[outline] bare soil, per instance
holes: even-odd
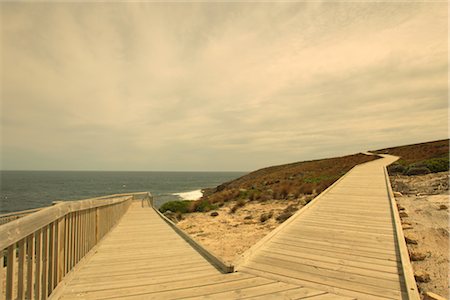
[[[230,201],[216,211],[218,216],[211,216],[211,212],[205,213],[191,213],[183,215],[184,219],[176,224],[209,250],[226,262],[231,263],[241,254],[279,225],[281,221],[277,221],[276,218],[284,213],[285,209],[290,206],[297,209],[302,206],[302,200],[269,200],[264,202],[249,201],[244,206],[237,209],[235,213],[230,213],[231,209],[238,201]],[[263,221],[267,216],[268,220]]]
[[[449,203],[448,184],[449,176],[447,172],[413,176],[391,176],[391,180],[396,199],[400,212],[404,212],[407,214],[401,214],[405,238],[407,238],[407,244],[418,286],[421,293],[432,292],[448,299],[449,295],[449,210],[448,212]]]

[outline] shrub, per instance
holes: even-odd
[[[170,211],[174,212],[185,213],[189,212],[189,209],[190,205],[195,201],[184,200],[182,201],[170,201],[163,204],[159,209],[159,211],[163,213],[170,210]]]
[[[244,199],[239,199],[235,204],[230,210],[230,213],[234,213],[240,208],[244,206],[245,206],[246,203]]]
[[[391,165],[388,167],[388,172],[391,174],[402,174],[406,171],[406,167],[400,164],[396,163]]]
[[[430,171],[427,167],[419,166],[412,166],[410,167],[409,167],[406,173],[406,175],[410,176],[411,175],[421,175],[430,173]]]
[[[198,202],[195,208],[195,211],[198,212],[208,212],[212,210],[214,210],[218,208],[218,206],[210,203],[209,201],[205,200]]]
[[[273,214],[273,212],[268,212],[270,213],[265,213],[261,214],[260,218],[260,222],[263,223],[267,221],[268,219],[272,218]]]
[[[312,183],[304,183],[300,186],[299,191],[302,194],[313,194],[315,187],[316,186]]]
[[[427,160],[422,162],[422,164],[426,167],[433,173],[440,172],[444,172],[449,170],[449,158],[447,157],[445,158],[436,158]]]
[[[289,205],[289,206],[285,208],[281,214],[276,217],[276,219],[279,223],[283,223],[285,221],[294,214],[298,209],[299,208],[295,205]]]

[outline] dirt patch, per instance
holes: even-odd
[[[416,279],[419,289],[422,294],[426,292],[432,292],[447,298],[449,297],[448,267],[449,263],[449,215],[448,172],[415,176],[395,176],[391,177],[392,184],[393,188],[396,193],[396,200],[401,214],[402,224]]]
[[[399,175],[391,176],[392,189],[405,195],[412,195],[416,196],[425,195],[437,195],[445,193],[448,193],[449,187],[449,176],[447,172],[440,172],[431,174],[411,176]]]
[[[176,224],[189,234],[197,241],[213,252],[217,256],[230,263],[234,261],[238,255],[243,253],[258,241],[283,222],[288,214],[292,214],[303,205],[300,200],[269,200],[264,202],[255,202],[251,201],[247,202],[243,206],[236,209],[234,213],[229,213],[238,201],[230,201],[220,208],[211,213],[192,213],[183,215],[184,219]]]

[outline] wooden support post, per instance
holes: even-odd
[[[48,239],[48,270],[47,291],[47,295],[51,294],[53,284],[54,264],[54,223],[49,224]]]
[[[27,237],[27,278],[26,299],[33,299],[33,286],[35,279],[34,268],[35,270],[34,266],[35,258],[34,260],[35,252],[35,239],[34,234],[32,234]]]
[[[15,244],[13,244],[8,247],[7,254],[7,260],[6,281],[6,299],[12,299],[13,297],[14,281],[14,275],[15,255]]]
[[[36,260],[35,279],[34,291],[35,297],[36,299],[40,299],[41,291],[41,260],[42,252],[41,254],[42,248],[42,244],[41,246],[42,238],[42,232],[40,228],[39,230],[37,230],[35,234],[36,244],[36,257],[35,262]]]
[[[42,251],[42,279],[41,290],[42,294],[41,295],[41,299],[47,299],[48,293],[48,226],[45,226],[43,230]]]
[[[64,275],[65,254],[65,222],[65,217],[63,217],[58,220],[58,242],[57,263],[57,272],[56,285],[61,281],[65,274]]]
[[[98,208],[95,208],[95,243],[96,245],[99,241],[100,237],[100,219],[99,212],[100,208],[96,207]]]
[[[4,259],[3,248],[0,253],[0,288],[0,299],[4,299],[3,296],[4,290],[3,285],[4,279],[5,281],[4,264]]]
[[[25,277],[25,254],[26,248],[25,239],[23,239],[18,242],[18,251],[19,249],[18,258],[18,271],[17,292],[17,298],[20,299],[24,299],[25,297]]]

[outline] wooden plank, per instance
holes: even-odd
[[[339,296],[331,294],[324,294],[322,295],[317,295],[310,297],[307,298],[310,300],[344,300],[353,299],[349,297]]]
[[[328,230],[332,229],[333,231],[337,228],[344,231],[357,232],[366,234],[376,234],[380,235],[381,234],[388,235],[392,236],[394,232],[392,228],[388,228],[378,227],[375,228],[371,226],[364,226],[347,223],[342,222],[337,224],[333,222],[326,222],[328,223],[312,220],[304,220],[300,223],[295,225],[299,226],[294,228],[301,228],[306,226],[315,228],[322,228]]]
[[[362,263],[357,263],[353,265],[347,264],[349,263],[318,260],[314,259],[271,252],[267,251],[263,251],[260,256],[261,258],[268,259],[271,261],[275,260],[279,260],[281,262],[286,263],[290,262],[304,266],[312,267],[318,269],[320,269],[343,272],[342,273],[359,275],[368,277],[370,279],[374,279],[388,280],[392,282],[401,280],[397,272],[388,272],[371,269],[367,269],[365,265],[360,264]],[[255,261],[259,261],[256,258]]]
[[[277,251],[284,250],[298,254],[307,255],[312,254],[321,256],[325,259],[330,258],[349,260],[357,262],[362,262],[375,265],[382,267],[385,266],[385,267],[396,268],[398,267],[397,261],[393,260],[389,260],[384,257],[379,257],[375,255],[377,257],[364,256],[364,253],[353,252],[349,252],[345,250],[341,251],[337,251],[333,248],[327,248],[320,245],[302,244],[304,245],[295,246],[283,244],[273,243],[269,246],[271,247],[263,250],[265,251]]]
[[[41,266],[42,272],[41,293],[41,299],[47,299],[48,293],[48,240],[48,226],[47,226],[42,229],[42,268]]]
[[[104,288],[108,289],[109,286],[115,284],[129,286],[137,283],[138,282],[151,284],[158,283],[162,284],[177,281],[182,281],[202,277],[207,277],[205,280],[210,277],[220,274],[214,269],[202,267],[204,268],[198,268],[194,270],[181,270],[174,274],[168,274],[163,276],[153,277],[146,277],[141,274],[123,274],[116,276],[106,277],[104,276],[96,277],[94,282],[92,278],[83,278],[77,275],[70,282],[70,291],[77,289],[81,291],[90,289],[97,290]]]
[[[34,292],[35,298],[40,299],[41,295],[41,286],[42,268],[41,270],[42,264],[42,230],[40,229],[35,232],[36,247],[35,270],[35,277]]]
[[[4,265],[4,252],[3,249],[0,253],[0,299],[4,299],[3,296],[5,292],[4,287],[4,282],[6,283]]]
[[[26,246],[25,239],[23,239],[18,242],[18,272],[17,291],[17,295],[18,299],[24,299],[25,297],[25,268],[26,270],[25,263],[25,258]]]
[[[54,263],[54,223],[50,223],[48,227],[48,264],[47,262],[48,267],[47,274],[48,272],[47,287],[46,285],[47,290],[47,294],[50,294],[53,288],[53,283]]]
[[[264,300],[268,300],[272,299],[276,300],[281,299],[301,299],[308,298],[312,296],[327,294],[326,292],[308,288],[302,287],[297,287],[299,288],[294,288],[286,290],[278,291],[277,289],[273,289],[270,293],[258,295],[254,295],[246,299]],[[333,295],[337,297],[341,297],[334,294]],[[230,299],[232,298],[227,298]]]
[[[333,237],[351,240],[354,241],[367,241],[367,243],[371,243],[375,244],[384,242],[390,244],[394,244],[396,240],[393,234],[390,235],[388,234],[365,233],[352,231],[347,230],[338,228],[320,228],[312,226],[301,226],[298,230],[294,231],[287,231],[279,236],[295,238],[311,236],[315,236],[324,237],[328,238]]]
[[[63,217],[58,220],[58,240],[57,263],[56,261],[57,269],[57,274],[56,283],[58,284],[62,279],[65,274],[64,274],[65,252],[65,245],[66,241],[65,236],[66,231],[65,224],[65,218]]]
[[[238,289],[230,291],[223,292],[211,293],[206,295],[189,297],[182,299],[244,299],[256,297],[263,296],[271,295],[275,293],[282,295],[282,292],[288,290],[296,289],[299,287],[294,285],[286,283],[280,282],[272,282],[262,285],[254,286],[246,288]],[[326,293],[324,292],[317,292],[312,294],[313,295],[320,293]]]
[[[264,277],[284,282],[295,284],[297,285],[324,291],[340,296],[344,296],[349,297],[360,300],[382,300],[393,299],[386,296],[377,296],[359,292],[357,291],[344,289],[334,286],[332,286],[318,282],[310,281],[292,277],[280,275],[270,271],[263,271],[247,266],[243,266],[242,271],[246,273],[253,274],[257,276],[264,276]]]
[[[348,223],[348,222],[362,225],[366,225],[375,227],[379,226],[383,228],[383,227],[392,228],[392,224],[388,224],[390,219],[384,220],[371,220],[361,219],[361,217],[353,217],[330,215],[310,214],[309,218],[317,221],[338,223],[343,222]]]
[[[35,255],[35,236],[34,234],[27,236],[27,280],[26,295],[26,299],[33,299],[34,297],[34,292],[33,294],[34,289],[35,275],[35,267],[34,269],[35,261],[34,257]]]
[[[306,259],[312,261],[331,263],[337,265],[343,265],[345,266],[362,268],[366,270],[375,271],[381,272],[389,274],[398,274],[399,270],[397,266],[390,266],[380,265],[376,263],[380,260],[372,260],[372,262],[367,262],[367,260],[355,260],[353,256],[347,256],[344,260],[342,257],[338,258],[334,257],[332,252],[326,254],[331,254],[331,257],[326,255],[314,253],[298,251],[294,251],[285,249],[279,249],[270,247],[272,248],[264,249],[262,250],[262,254],[267,253],[275,254],[284,255],[294,258]]]
[[[6,291],[5,296],[6,294],[6,299],[13,299],[14,283],[15,262],[16,258],[15,257],[15,244],[11,244],[7,249],[7,260],[6,281]]]
[[[125,276],[118,278],[109,278],[101,277],[97,280],[95,282],[83,280],[79,281],[80,276],[79,276],[70,282],[70,293],[96,291],[103,290],[107,290],[111,288],[115,288],[119,289],[124,287],[138,285],[150,285],[154,284],[163,285],[169,285],[180,281],[193,280],[200,282],[208,281],[211,278],[224,275],[216,272],[212,272],[209,270],[197,270],[194,272],[187,271],[185,272],[177,273],[176,276],[172,275],[160,276],[156,277],[150,276],[145,277],[137,274]]]
[[[305,242],[330,246],[334,247],[338,249],[346,249],[349,251],[355,250],[369,253],[376,254],[391,256],[398,256],[395,250],[395,245],[391,245],[388,249],[387,247],[383,249],[378,248],[370,247],[370,244],[361,241],[355,240],[353,242],[349,242],[343,241],[341,242],[337,239],[328,239],[325,237],[319,237],[312,235],[304,235],[300,237],[291,237],[285,236],[277,238],[277,242],[281,242],[286,244],[299,245],[303,244]]]
[[[272,280],[259,277],[242,278],[238,278],[232,274],[225,276],[221,276],[221,278],[213,281],[200,282],[196,280],[194,281],[186,281],[178,283],[184,287],[182,288],[175,288],[171,286],[154,285],[152,289],[147,286],[138,286],[127,288],[122,288],[118,290],[111,290],[100,292],[89,293],[89,296],[99,299],[115,299],[124,298],[131,299],[135,298],[144,299],[142,298],[149,299],[156,298],[160,299],[181,298],[205,294],[210,294],[213,292],[220,292],[246,288],[248,287],[257,286],[273,282]],[[62,297],[61,299],[66,299],[66,297]]]
[[[246,269],[250,267],[265,272],[279,274],[286,277],[291,277],[306,283],[306,286],[314,287],[311,283],[319,284],[324,290],[329,289],[325,287],[327,286],[331,287],[330,290],[334,288],[338,288],[342,290],[352,291],[363,294],[397,299],[401,296],[401,292],[397,290],[384,287],[376,286],[367,284],[367,282],[363,282],[355,281],[347,276],[346,279],[341,278],[341,274],[332,274],[332,276],[328,276],[323,273],[319,275],[318,272],[314,272],[310,273],[292,269],[292,265],[287,267],[283,263],[283,265],[261,262],[257,263],[253,262],[246,267]],[[311,268],[309,271],[313,271]]]

